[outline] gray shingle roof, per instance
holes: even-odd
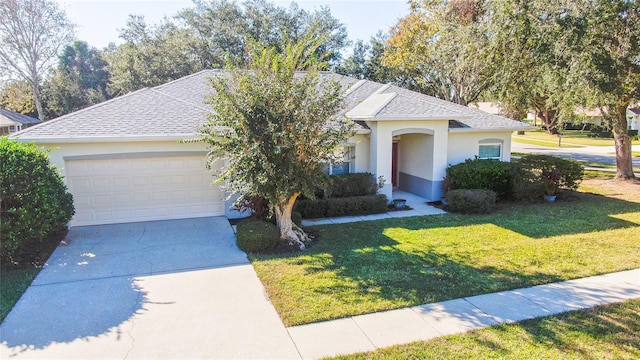
[[[14,137],[27,140],[90,138],[155,137],[189,138],[195,135],[200,127],[207,121],[207,113],[211,111],[211,107],[205,103],[212,90],[208,80],[210,77],[228,76],[228,72],[220,70],[205,70],[153,88],[145,88],[32,127],[15,134]],[[395,86],[386,85],[366,80],[360,80],[336,74],[324,72],[320,75],[323,81],[334,80],[339,82],[345,90],[345,106],[344,113],[356,121],[357,128],[367,130],[366,124],[358,120],[374,121],[412,118],[457,120],[465,130],[518,129],[523,127],[522,123],[445,101]]]

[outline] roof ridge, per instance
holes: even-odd
[[[45,125],[61,121],[71,116],[83,113],[93,109],[98,108],[119,100],[150,89],[151,88],[145,87],[128,93],[90,106],[67,114],[58,117],[47,121],[43,121],[37,125],[31,126],[25,129],[15,133],[11,135],[13,136],[22,135],[38,128]]]

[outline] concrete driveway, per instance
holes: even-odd
[[[236,247],[234,233],[224,217],[205,218],[71,228],[63,243],[56,250],[36,279],[0,326],[0,358],[70,358],[84,359],[175,358],[184,359],[207,358],[241,359],[254,358],[300,358],[286,330],[265,294],[261,284],[243,252]]]

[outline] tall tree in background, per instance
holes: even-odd
[[[271,47],[283,52],[287,43],[300,40],[310,33],[316,33],[326,40],[316,50],[315,56],[329,68],[337,66],[341,59],[341,51],[348,43],[346,28],[335,18],[326,7],[310,12],[300,9],[295,3],[286,9],[262,0],[251,0],[243,3],[221,0],[217,1],[195,1],[196,7],[183,10],[171,19],[167,18],[157,25],[147,25],[142,16],[131,16],[125,28],[121,30],[120,37],[126,42],[118,46],[112,46],[107,52],[111,82],[110,88],[113,95],[118,95],[144,87],[158,85],[185,76],[203,69],[220,68],[230,62],[243,67],[249,58],[248,44],[254,41],[266,47]]]
[[[106,69],[107,63],[101,56],[98,50],[89,46],[85,41],[75,41],[74,43],[65,47],[59,57],[59,62],[53,73],[44,81],[43,90],[48,117],[57,117],[109,99],[107,90],[109,75]]]
[[[125,42],[117,47],[112,44],[103,55],[109,64],[108,69],[111,77],[110,88],[111,95],[117,96],[146,87],[156,86],[191,74],[203,69],[198,57],[196,43],[190,31],[179,27],[168,18],[155,25],[149,25],[145,22],[144,17],[131,15],[125,28],[120,30],[120,36]]]
[[[391,82],[401,85],[402,79],[401,74],[394,69],[386,66],[382,63],[382,57],[387,47],[388,35],[380,30],[376,35],[371,38],[367,45],[361,40],[356,41],[351,55],[342,61],[341,65],[334,70],[338,73],[360,79],[365,79],[384,83]]]
[[[612,121],[615,144],[617,177],[623,179],[635,179],[632,164],[631,141],[628,131],[626,112],[632,101],[640,99],[640,0],[583,0],[571,5],[557,13],[556,20],[565,33],[557,48],[558,54],[567,62],[569,70],[568,81],[576,86],[584,84],[588,94],[588,105],[600,107],[606,117]]]
[[[234,1],[222,0],[205,1],[195,0],[196,7],[180,11],[176,19],[184,24],[185,28],[190,30],[197,39],[198,55],[204,68],[221,67],[229,61],[242,65],[248,58],[247,45],[252,41],[256,41],[266,47],[272,47],[282,52],[287,43],[303,40],[310,32],[321,35],[326,41],[316,49],[316,55],[330,67],[336,67],[341,59],[340,51],[349,44],[345,26],[334,17],[327,6],[310,12],[300,9],[294,2],[287,8],[277,6],[264,0],[249,0],[240,4]]]
[[[45,119],[44,110],[40,88],[45,74],[49,71],[54,64],[59,51],[62,47],[71,41],[73,37],[74,25],[69,22],[64,11],[60,9],[55,1],[43,0],[0,0],[0,68],[29,83],[32,91],[35,105],[39,119]]]
[[[410,0],[411,6],[409,15],[399,21],[397,25],[391,29],[391,37],[388,42],[389,46],[383,57],[383,63],[387,66],[396,68],[405,75],[404,85],[414,90],[460,104],[465,105],[476,100],[490,85],[491,74],[487,63],[481,60],[486,56],[488,36],[483,31],[482,24],[487,15],[484,10],[483,1],[477,0]]]
[[[226,165],[219,175],[219,181],[226,181],[232,193],[256,194],[265,197],[274,207],[277,225],[280,230],[281,238],[304,249],[308,236],[290,220],[294,204],[301,194],[312,197],[316,188],[324,181],[323,164],[333,159],[336,151],[351,133],[352,123],[343,118],[335,118],[342,106],[342,89],[335,81],[320,81],[319,72],[322,66],[314,55],[323,42],[308,39],[287,45],[281,51],[275,48],[265,48],[257,43],[250,55],[250,70],[233,70],[230,78],[211,79],[215,94],[210,101],[214,108],[209,122],[202,132],[203,139],[210,148],[209,163],[224,157]]]

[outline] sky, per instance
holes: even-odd
[[[120,43],[118,29],[124,28],[129,14],[144,15],[148,24],[156,23],[165,16],[171,16],[181,9],[193,6],[192,0],[56,0],[66,12],[69,20],[77,25],[76,34],[77,39],[85,41],[90,45],[100,49],[107,46],[111,42]],[[380,30],[386,31],[397,22],[399,18],[406,16],[409,12],[409,6],[405,0],[327,0],[323,1],[307,0],[297,0],[298,5],[305,10],[312,10],[324,5],[330,6],[332,15],[346,25],[349,37],[353,41],[360,39],[367,41]],[[291,1],[275,0],[267,0],[275,3],[279,6],[288,7]]]

